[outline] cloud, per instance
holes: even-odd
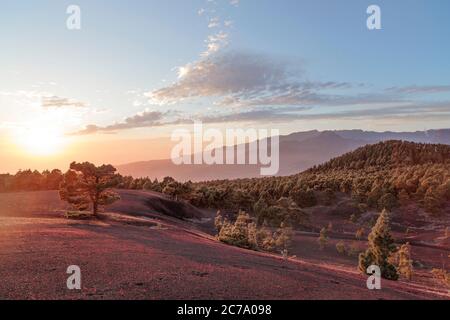
[[[215,18],[211,18],[208,25],[208,28],[215,28],[220,26],[220,19],[217,17],[213,17]]]
[[[162,120],[171,113],[170,111],[164,112],[146,110],[133,116],[126,118],[121,122],[117,122],[113,124],[105,126],[99,126],[91,124],[87,125],[84,129],[71,134],[74,135],[84,135],[96,133],[111,133],[122,130],[138,128],[153,127],[159,126],[168,124]]]
[[[299,65],[262,55],[237,52],[228,52],[208,57],[180,68],[178,81],[167,87],[162,88],[146,94],[153,103],[162,105],[176,103],[187,99],[200,98],[216,98],[215,104],[221,106],[269,106],[280,105],[317,104],[337,98],[336,96],[322,95],[317,92],[321,90],[351,89],[351,84],[343,82],[314,82],[301,80],[303,73]]]
[[[207,23],[207,27],[210,29],[216,29],[222,27],[225,29],[229,29],[232,27],[233,21],[228,18],[223,17],[221,13],[223,11],[217,1],[207,0],[205,6],[198,10],[198,16],[205,16]],[[211,34],[209,34],[205,40],[206,49],[199,55],[204,58],[217,53],[224,48],[228,46],[229,42],[230,35],[227,31],[221,30]],[[239,2],[235,0],[229,3],[234,6],[237,6]]]
[[[224,114],[203,116],[196,119],[205,123],[250,122],[259,122],[263,123],[272,122],[291,122],[297,120],[362,120],[366,119],[375,120],[387,119],[408,120],[416,120],[420,119],[437,120],[450,119],[450,102],[441,102],[443,103],[423,104],[410,104],[412,103],[396,104],[377,108],[355,109],[334,112],[316,113],[306,113],[304,112],[313,110],[313,108],[303,107],[279,107],[256,109],[247,111]]]
[[[78,101],[72,99],[64,98],[56,96],[46,96],[41,98],[41,106],[45,108],[62,108],[66,107],[71,108],[83,108],[88,106],[86,103]]]
[[[224,26],[227,27],[232,27],[234,22],[231,20],[225,20],[224,22]]]
[[[239,5],[240,1],[241,0],[230,0],[230,4],[233,6],[237,7]]]
[[[33,91],[22,90],[18,90],[16,91],[0,91],[0,96],[18,98],[31,99],[29,100],[35,99],[39,99],[43,97],[43,96],[47,96],[50,94],[49,93],[37,91],[31,90]]]
[[[229,34],[222,31],[219,32],[215,34],[209,35],[205,41],[207,47],[206,51],[202,52],[201,55],[203,57],[207,57],[218,52],[229,44]]]
[[[325,112],[313,113],[314,107],[298,106],[266,107],[261,108],[247,109],[235,109],[231,112],[225,112],[202,115],[186,116],[174,111],[163,112],[146,110],[131,117],[127,118],[123,121],[106,126],[88,125],[84,129],[71,134],[74,135],[85,135],[97,133],[107,133],[112,134],[118,131],[139,128],[159,127],[169,125],[176,125],[191,124],[196,121],[200,121],[206,124],[235,123],[289,123],[300,120],[310,121],[354,120],[358,121],[370,119],[371,121],[384,120],[405,121],[417,121],[423,119],[434,121],[450,120],[450,102],[430,103],[420,103],[416,104],[408,102],[401,103],[392,103],[376,107],[362,108],[358,106],[353,108],[341,111]],[[174,119],[173,115],[177,115]]]
[[[195,120],[201,121],[204,123],[214,123],[245,122],[249,123],[262,122],[281,122],[292,121],[292,116],[297,117],[298,116],[297,112],[311,110],[307,107],[297,107],[295,108],[268,108],[256,109],[248,111],[240,112],[235,112],[226,114],[218,115],[211,115],[203,116]]]
[[[201,60],[184,66],[179,74],[179,80],[170,86],[155,91],[148,94],[153,100],[163,104],[168,103],[178,102],[187,98],[221,96],[228,94],[249,94],[256,91],[261,91],[271,84],[281,83],[282,79],[285,78],[287,70],[285,66],[281,64],[274,64],[266,58],[262,56],[256,56],[238,53],[230,53],[232,54],[219,55]]]
[[[40,91],[16,90],[18,91],[0,91],[0,97],[4,97],[8,99],[13,99],[14,103],[24,106],[25,105],[41,108],[48,109],[71,108],[86,108],[89,106],[87,103],[79,101],[74,99],[62,97],[57,96],[52,93]]]
[[[88,125],[83,129],[77,132],[69,134],[72,135],[87,135],[99,132],[100,131],[102,131],[102,128],[96,125],[91,124],[89,125]]]
[[[414,86],[396,87],[392,87],[387,89],[388,92],[393,92],[403,94],[421,94],[419,93],[430,94],[435,93],[450,92],[450,85],[442,85],[424,86],[420,86],[412,85]]]

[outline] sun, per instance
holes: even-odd
[[[46,156],[53,155],[59,153],[62,149],[64,145],[64,140],[63,135],[58,129],[54,128],[47,128],[37,127],[35,128],[28,128],[20,131],[18,135],[18,140],[19,144],[24,151],[31,154],[39,156]]]

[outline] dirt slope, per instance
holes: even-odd
[[[248,251],[218,243],[213,238],[198,230],[193,222],[183,221],[162,215],[152,209],[145,212],[144,203],[156,195],[129,191],[121,194],[123,203],[115,204],[115,213],[105,213],[101,221],[71,221],[61,217],[63,207],[54,192],[0,195],[0,298],[5,299],[409,299],[446,298],[445,293],[420,286],[409,285],[402,282],[383,282],[383,290],[370,292],[365,286],[365,279],[353,269],[327,263],[318,263],[303,259],[285,261],[272,255]],[[74,292],[66,289],[66,270],[69,265],[79,265],[82,273],[82,290]],[[136,209],[136,217],[125,213],[132,209]]]

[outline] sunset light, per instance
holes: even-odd
[[[17,143],[19,147],[26,153],[33,155],[40,156],[48,156],[56,154],[62,151],[65,144],[64,140],[63,135],[57,128],[52,128],[36,127],[34,128],[29,128],[21,130],[17,133]]]

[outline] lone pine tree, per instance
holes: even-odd
[[[325,249],[326,246],[328,242],[327,228],[323,227],[320,232],[318,240],[319,245],[320,249],[321,250]]]
[[[412,265],[412,263],[410,251],[410,247],[409,243],[406,243],[401,246],[398,252],[398,271],[401,275],[405,276],[407,280],[411,280],[413,272]]]
[[[70,166],[70,170],[65,174],[59,190],[60,198],[68,203],[77,210],[84,211],[91,208],[93,216],[97,216],[100,206],[109,205],[121,198],[118,194],[110,189],[117,183],[114,179],[116,169],[111,165],[103,165],[98,167],[93,164],[88,162],[80,163],[73,162]]]
[[[365,274],[367,269],[371,264],[380,267],[382,277],[391,280],[398,280],[399,276],[398,272],[395,266],[389,262],[389,257],[397,250],[390,232],[389,221],[389,213],[384,209],[376,221],[376,223],[368,237],[368,249],[359,255],[359,270]]]

